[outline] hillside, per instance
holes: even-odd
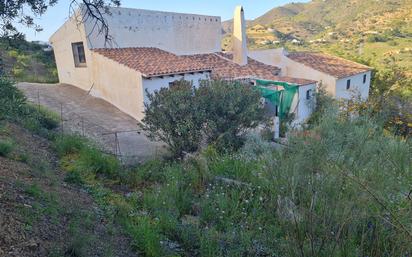
[[[360,58],[379,66],[385,65],[384,60],[390,57],[398,64],[408,69],[412,68],[412,0],[330,0],[326,1],[320,0],[315,0],[307,3],[294,3],[273,9],[249,23],[248,29],[249,47],[253,49],[266,48],[273,48],[283,46],[293,50],[311,50],[327,52],[349,58],[356,59]],[[230,49],[230,36],[225,34],[222,47],[226,50]],[[223,31],[231,31],[226,21]],[[293,38],[299,41],[292,44]]]
[[[45,46],[37,43],[28,42],[23,38],[5,39],[0,37],[0,71],[12,76],[16,81],[53,83],[58,81],[57,72],[53,52],[44,50]]]
[[[42,257],[47,256],[87,257],[102,256],[139,256],[158,257],[191,256],[196,257],[239,256],[406,256],[412,251],[411,188],[411,142],[384,131],[376,117],[335,112],[339,107],[330,102],[308,131],[291,133],[287,147],[278,147],[258,134],[250,134],[239,151],[220,152],[212,145],[183,159],[157,159],[132,167],[125,166],[113,156],[103,152],[91,141],[78,135],[63,134],[58,126],[59,116],[27,103],[21,93],[6,80],[0,81],[0,175],[0,256]]]
[[[6,122],[0,119],[0,250],[0,256],[40,257],[49,256],[137,256],[130,250],[130,239],[123,235],[118,226],[108,222],[98,205],[86,191],[69,183],[64,172],[59,166],[59,162],[52,143],[15,123]]]

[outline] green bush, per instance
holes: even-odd
[[[147,93],[150,104],[145,104],[145,117],[141,125],[142,129],[146,131],[148,136],[153,139],[157,139],[167,144],[172,152],[173,156],[181,157],[186,152],[192,152],[197,150],[202,136],[201,131],[203,119],[202,113],[199,109],[196,101],[194,101],[194,88],[190,82],[183,80],[169,88],[163,88],[151,94]]]
[[[58,127],[60,121],[59,116],[43,107],[36,106],[27,103],[26,99],[22,92],[15,87],[12,82],[4,77],[0,77],[0,120],[5,119],[22,124],[25,128],[42,135],[47,135],[49,131]]]
[[[60,122],[60,118],[58,114],[45,108],[41,106],[31,106],[33,115],[38,117],[39,122],[42,127],[48,130],[52,130],[57,128],[59,126]]]
[[[78,168],[80,172],[84,172],[99,175],[104,175],[111,178],[118,176],[120,165],[119,161],[114,157],[103,153],[97,149],[91,147],[87,147],[82,149],[79,153]]]
[[[160,243],[161,236],[158,232],[158,228],[157,227],[156,222],[147,217],[139,217],[136,221],[136,225],[133,229],[134,238],[134,242],[137,246],[137,248],[145,253],[145,256],[151,257],[164,256],[163,254],[164,252]]]
[[[79,186],[84,184],[83,178],[78,170],[74,170],[72,171],[68,171],[64,179],[65,182],[72,184],[77,185]]]
[[[165,166],[162,178],[156,184],[141,191],[142,196],[131,204],[144,213],[144,220],[139,229],[132,232],[135,237],[142,234],[148,235],[140,238],[139,249],[152,254],[153,246],[159,240],[177,242],[183,250],[183,255],[198,256],[405,256],[412,251],[411,239],[412,213],[409,194],[412,181],[412,170],[411,149],[408,143],[392,136],[386,136],[379,120],[365,114],[349,117],[338,113],[336,108],[326,108],[310,131],[291,137],[289,147],[277,151],[268,144],[262,143],[260,138],[249,137],[242,150],[237,153],[222,154],[209,149],[202,155],[183,162]]]
[[[26,106],[26,99],[22,92],[17,89],[13,84],[13,83],[4,77],[0,75],[0,119],[14,119],[22,114]]]
[[[1,140],[0,138],[0,156],[7,157],[8,157],[11,152],[12,152],[15,147],[14,143],[10,140]]]
[[[214,80],[210,81],[202,81],[201,85],[195,92],[195,101],[198,102],[204,116],[203,128],[203,132],[206,136],[207,143],[215,144],[220,151],[237,149],[243,144],[245,132],[249,129],[254,128],[264,121],[265,113],[260,103],[261,94],[251,86],[237,82],[229,82],[221,80]]]
[[[56,137],[56,138],[53,144],[54,145],[54,149],[56,149],[57,154],[62,157],[69,154],[74,154],[79,153],[82,149],[86,147],[86,139],[81,137],[77,135],[63,135],[65,136]]]
[[[368,35],[366,41],[370,43],[380,42],[384,42],[388,41],[388,37],[384,35]]]
[[[217,81],[203,81],[197,89],[189,82],[183,80],[168,88],[164,88],[148,95],[149,103],[145,104],[145,117],[140,125],[150,138],[165,142],[170,148],[174,157],[181,157],[186,153],[194,152],[198,150],[203,142],[216,145],[219,150],[237,149],[242,145],[244,132],[248,129],[253,128],[263,121],[264,113],[260,101],[260,94],[249,85],[241,84],[237,82]]]
[[[136,167],[131,168],[120,174],[122,183],[126,184],[132,187],[144,186],[144,185],[162,182],[165,180],[165,176],[164,172],[166,163],[161,160],[150,160]]]

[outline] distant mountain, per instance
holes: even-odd
[[[260,24],[269,24],[276,20],[277,19],[285,19],[290,18],[295,16],[304,10],[305,6],[305,4],[301,3],[292,3],[283,6],[274,8],[263,15],[259,17],[253,21],[253,25]]]
[[[231,20],[223,21],[222,24],[222,33],[225,34],[232,34],[233,30],[233,19],[229,19]],[[250,26],[252,22],[251,20],[246,20],[247,27],[248,26]]]
[[[343,36],[349,35],[356,33],[370,31],[383,31],[401,25],[401,29],[410,26],[412,11],[412,0],[314,0],[307,3],[293,3],[274,8],[263,15],[248,23],[249,27],[261,25],[273,31],[277,31],[290,37],[305,40],[316,37],[325,32],[334,32]],[[222,24],[224,33],[230,33],[232,29],[231,21],[226,21]]]
[[[254,20],[248,22],[248,44],[250,49],[263,49],[285,47],[290,50],[297,50],[320,51],[356,60],[364,60],[375,66],[385,67],[388,61],[393,60],[397,64],[409,70],[412,77],[412,0],[313,0],[307,3],[293,3],[274,8]],[[222,23],[223,31],[222,49],[231,51],[231,44],[232,21],[227,21]]]

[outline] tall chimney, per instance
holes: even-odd
[[[248,63],[247,50],[246,26],[246,24],[244,16],[244,11],[242,6],[237,6],[234,13],[233,26],[233,61],[240,65],[245,65]]]

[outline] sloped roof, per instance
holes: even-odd
[[[144,77],[149,77],[185,73],[205,71],[210,71],[211,69],[208,65],[183,56],[178,56],[169,52],[157,48],[147,47],[135,47],[133,48],[109,48],[93,49],[93,51],[102,55],[110,59],[142,73]]]
[[[93,49],[93,51],[110,59],[142,73],[144,77],[151,77],[205,71],[211,71],[214,78],[229,79],[256,78],[270,80],[274,80],[304,85],[316,83],[316,81],[286,77],[279,77],[280,68],[262,63],[248,57],[248,64],[243,66],[233,62],[233,54],[224,52],[215,53],[178,56],[169,52],[157,48],[149,47],[135,47],[133,48],[111,48]]]
[[[371,70],[371,68],[367,66],[351,61],[341,58],[325,54],[320,53],[306,52],[290,52],[287,57],[297,62],[301,63],[314,69],[332,76],[338,78],[342,78],[365,72]]]
[[[310,80],[293,78],[289,77],[281,77],[277,75],[281,72],[280,68],[262,63],[251,58],[248,58],[248,64],[243,66],[239,65],[231,60],[233,59],[233,54],[220,52],[218,53],[204,54],[190,55],[186,57],[205,64],[208,66],[212,67],[212,77],[216,78],[229,79],[254,78],[269,80],[273,80],[304,85],[316,83],[316,81]]]

